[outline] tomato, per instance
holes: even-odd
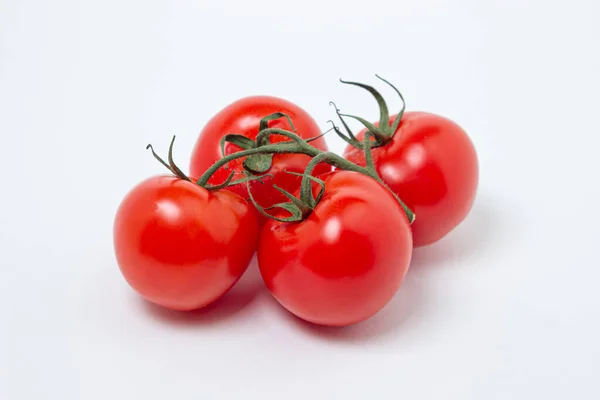
[[[133,289],[150,302],[175,310],[192,310],[208,305],[229,290],[245,271],[257,247],[258,221],[256,213],[242,197],[228,191],[210,192],[194,183],[171,176],[156,176],[144,181],[129,192],[122,202],[117,212],[114,224],[114,247],[120,270]]]
[[[321,199],[307,219],[300,222],[278,222],[270,219],[262,229],[258,251],[258,261],[261,274],[270,292],[290,312],[307,321],[321,325],[344,326],[364,320],[374,315],[389,302],[399,288],[408,268],[412,251],[412,242],[409,222],[402,208],[388,190],[371,178],[355,172],[337,171],[322,176],[326,188]]]
[[[423,112],[405,112],[394,135],[389,142],[372,150],[373,159],[377,172],[384,181],[416,215],[416,219],[411,226],[415,246],[422,246],[436,242],[456,227],[467,215],[472,207],[475,198],[478,182],[478,162],[473,144],[463,129],[455,123],[441,116]],[[344,157],[353,162],[365,166],[365,159],[363,151],[349,144],[344,153]],[[366,129],[357,134],[357,139],[363,141]],[[390,117],[391,124],[395,116]]]
[[[232,103],[213,117],[202,130],[193,151],[190,166],[190,176],[199,176],[218,160],[222,158],[222,153],[220,145],[221,138],[227,134],[239,134],[254,140],[259,131],[259,124],[261,119],[276,112],[286,113],[291,119],[300,137],[307,139],[319,136],[321,132],[317,124],[307,112],[290,102],[279,98],[264,96],[254,96],[245,98]],[[273,176],[263,179],[264,184],[257,182],[251,182],[251,189],[255,198],[259,203],[267,206],[278,202],[287,201],[286,197],[272,187],[273,183],[290,192],[294,192],[300,185],[300,178],[283,171],[302,173],[310,161],[310,157],[300,154],[275,154],[273,159],[272,167],[265,173]],[[242,162],[246,158],[240,158],[229,163],[229,168],[235,171],[234,179],[244,178]],[[207,181],[211,184],[218,184],[226,180],[231,171],[222,168]],[[285,118],[269,121],[269,127],[292,130],[290,125]],[[227,188],[248,199],[246,184],[239,184]],[[310,143],[321,150],[328,150],[324,138],[319,138]],[[225,154],[229,155],[242,149],[231,143],[226,143]],[[315,171],[317,175],[331,170],[330,165],[320,164]],[[273,143],[290,139],[277,135],[272,135],[269,140]]]

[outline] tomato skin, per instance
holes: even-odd
[[[464,220],[472,207],[476,194],[478,183],[478,164],[477,157],[473,144],[462,128],[450,120],[440,116],[423,112],[407,112],[403,116],[398,128],[391,141],[385,145],[371,150],[376,168],[383,181],[415,212],[416,219],[411,226],[415,247],[427,245],[438,241]],[[353,162],[365,166],[364,152],[349,145],[344,152],[344,157]],[[356,136],[363,141],[365,129]],[[395,118],[391,116],[390,122]]]
[[[258,260],[261,274],[270,292],[290,312],[307,321],[321,325],[342,326],[353,324],[371,317],[387,304],[399,288],[408,268],[412,252],[412,242],[409,222],[402,208],[389,192],[373,179],[355,172],[337,171],[322,177],[326,185],[326,190],[320,202],[305,221],[294,223],[285,223],[269,220],[262,229],[258,251]]]
[[[114,224],[114,247],[120,270],[131,287],[150,302],[175,310],[190,310],[203,307],[216,300],[229,290],[245,271],[257,247],[258,225],[256,213],[244,199],[228,191],[219,191],[212,193],[192,183],[170,176],[155,176],[142,182],[128,193],[118,209]]]
[[[196,143],[192,155],[190,165],[190,176],[199,176],[218,160],[222,158],[220,144],[221,138],[227,134],[238,134],[243,135],[254,140],[259,131],[259,124],[261,119],[276,112],[282,112],[290,116],[299,136],[305,139],[316,137],[322,133],[314,120],[306,111],[292,103],[275,97],[265,96],[254,96],[241,99],[227,106],[213,117],[202,130]],[[310,161],[310,157],[300,154],[278,154],[273,156],[273,163],[271,168],[267,173],[272,174],[273,178],[267,177],[263,180],[264,184],[257,182],[251,182],[251,188],[254,198],[261,204],[268,206],[278,202],[288,201],[286,197],[272,187],[273,183],[292,193],[300,186],[300,177],[284,173],[284,170],[293,172],[302,173]],[[219,184],[227,178],[231,171],[221,167],[208,182],[212,184]],[[242,163],[244,159],[240,158],[229,163],[229,167],[237,172],[233,179],[244,178]],[[291,130],[291,126],[284,118],[269,122],[269,127]],[[227,188],[243,197],[248,198],[246,184],[239,184]],[[321,150],[326,151],[327,147],[324,138],[320,138],[310,143]],[[224,150],[227,155],[242,150],[237,146],[228,142]],[[315,170],[315,175],[330,171],[331,167],[326,164],[320,164]],[[281,135],[272,135],[270,139],[272,143],[289,140]]]

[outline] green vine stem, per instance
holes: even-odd
[[[359,166],[331,152],[322,152],[313,158],[306,168],[301,185],[301,197],[306,197],[308,192],[312,192],[311,184],[309,177],[316,166],[322,162],[326,162],[341,169],[362,173],[374,179],[382,185],[392,194],[402,207],[407,216],[410,223],[412,224],[416,217],[414,213],[385,183],[376,172],[373,162],[370,143],[371,143],[371,133],[367,131],[364,138],[364,146],[366,163],[366,167]],[[338,162],[341,160],[345,161],[342,163]]]
[[[376,147],[383,146],[391,140],[395,133],[405,112],[406,106],[405,100],[401,93],[393,84],[376,74],[376,77],[388,85],[395,91],[402,101],[402,107],[391,123],[388,108],[384,98],[376,89],[368,85],[356,82],[340,80],[342,83],[359,87],[369,92],[375,99],[378,105],[380,112],[379,122],[377,126],[358,116],[342,113],[333,102],[329,102],[335,109],[336,114],[342,123],[346,133],[342,133],[339,128],[334,127],[336,134],[350,145],[360,149],[364,149],[363,144],[356,137],[345,121],[344,117],[350,118],[359,121],[373,137],[372,147]]]
[[[168,156],[168,163],[163,160],[154,150],[153,146],[149,143],[146,147],[146,149],[150,149],[153,156],[157,160],[179,179],[193,183],[191,179],[176,165],[173,159],[173,149],[176,136],[173,136],[169,147]],[[237,180],[233,180],[235,172],[233,170],[222,184],[215,185],[211,185],[207,183],[201,184],[197,182],[195,183],[209,191],[216,191],[231,186],[252,181],[258,181],[262,183],[262,179],[268,176],[273,176],[268,174],[257,176],[249,176]]]
[[[325,185],[323,181],[313,176],[286,171],[283,171],[286,173],[303,177],[316,183],[321,187],[315,200],[312,190],[307,198],[297,198],[292,194],[276,185],[272,186],[291,201],[275,204],[266,208],[261,206],[254,198],[249,183],[246,184],[248,193],[250,200],[258,211],[263,215],[271,219],[281,222],[298,222],[306,219],[322,196],[325,190]],[[266,212],[268,210],[274,209],[278,208],[286,210],[291,215],[288,217],[279,217]]]
[[[367,132],[365,136],[364,148],[367,161],[367,166],[363,167],[353,163],[334,153],[329,152],[325,152],[316,148],[296,134],[286,130],[275,128],[268,128],[259,132],[256,139],[256,143],[267,142],[270,135],[282,135],[292,140],[290,141],[268,144],[230,154],[222,158],[216,162],[198,179],[197,184],[204,187],[215,172],[228,163],[239,158],[246,157],[257,154],[288,154],[292,153],[309,155],[312,159],[308,165],[303,177],[301,198],[308,199],[307,191],[311,190],[310,179],[306,176],[311,174],[315,166],[323,161],[339,169],[361,173],[374,179],[388,189],[392,193],[404,210],[410,223],[414,222],[415,214],[402,201],[381,179],[373,167],[371,151],[371,133]],[[312,202],[307,204],[310,208]]]

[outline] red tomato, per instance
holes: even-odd
[[[190,171],[190,176],[200,176],[213,164],[222,157],[220,145],[221,138],[227,134],[239,134],[254,140],[259,131],[259,123],[262,118],[277,112],[285,113],[291,118],[299,136],[308,139],[319,136],[321,132],[318,126],[308,113],[299,107],[285,100],[273,97],[263,96],[257,96],[241,99],[231,104],[214,116],[203,129],[197,141],[191,158]],[[283,172],[288,171],[302,173],[310,161],[310,157],[300,154],[279,154],[273,156],[273,163],[267,174],[271,174],[274,178],[265,178],[262,183],[252,181],[251,186],[254,198],[261,204],[267,206],[280,202],[287,201],[286,197],[271,187],[274,184],[293,193],[300,185],[300,177]],[[231,171],[222,168],[209,179],[209,184],[218,184],[226,180]],[[234,179],[244,178],[242,164],[244,157],[229,163],[229,168],[235,171]],[[291,130],[291,126],[284,118],[269,122],[269,127]],[[246,184],[238,184],[227,188],[248,199]],[[319,138],[310,144],[322,150],[328,150],[324,138]],[[237,146],[228,142],[224,148],[227,155],[242,150]],[[320,164],[315,171],[315,175],[330,171],[331,167],[326,164]],[[290,139],[274,134],[269,140],[273,143]]]
[[[304,320],[323,325],[344,326],[364,320],[372,316],[387,304],[399,288],[408,268],[412,251],[412,243],[410,226],[406,215],[394,197],[382,186],[370,177],[355,172],[337,171],[323,176],[326,187],[322,199],[307,219],[301,222],[283,223],[271,220],[266,223],[261,233],[258,251],[258,260],[261,273],[266,285],[275,298],[288,310]]]
[[[209,192],[193,183],[171,176],[156,176],[142,182],[127,195],[119,207],[114,224],[114,244],[117,261],[126,280],[139,294],[151,302],[169,308],[179,310],[192,310],[208,305],[229,290],[245,271],[257,247],[258,225],[256,213],[245,200],[233,193],[226,191]]]
[[[372,150],[376,170],[385,183],[391,188],[416,215],[416,219],[411,226],[415,246],[422,246],[436,242],[452,230],[467,216],[474,202],[478,183],[478,163],[474,146],[465,132],[455,123],[438,115],[422,112],[406,112],[403,116],[397,130],[390,142]],[[363,151],[349,145],[343,155],[349,160],[360,165],[366,165]],[[365,129],[356,136],[363,141]],[[395,116],[390,117],[391,124]]]

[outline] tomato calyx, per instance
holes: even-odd
[[[254,140],[251,139],[243,135],[235,134],[227,134],[220,140],[220,146],[223,157],[226,157],[225,148],[225,144],[230,143],[234,144],[244,150],[247,150],[269,144],[268,141],[268,137],[263,136]],[[273,154],[268,154],[258,153],[247,157],[243,162],[244,169],[254,174],[259,174],[268,171],[271,167]],[[259,132],[269,129],[268,123],[276,119],[285,118],[288,122],[294,133],[296,129],[290,117],[282,112],[275,112],[261,119],[259,123]]]
[[[246,157],[246,161],[250,158],[256,156],[269,156],[265,157],[256,158],[249,163],[243,162],[244,170],[251,175],[268,171],[271,166],[273,154],[303,154],[313,157],[323,152],[310,144],[310,143],[326,134],[329,130],[313,138],[305,139],[293,132],[278,128],[269,128],[267,127],[259,131],[255,141],[241,135],[233,134],[229,134],[224,136],[221,141],[221,148],[224,156],[204,172],[197,182],[201,186],[205,186],[214,173],[219,169],[230,162],[239,158]],[[224,148],[226,141],[237,145],[242,144],[242,151],[237,152],[227,155],[224,154]],[[269,138],[273,135],[279,135],[288,138],[289,140],[276,143],[270,143]],[[289,120],[289,116],[282,113],[276,113],[265,117],[262,121],[275,115],[282,115]],[[261,127],[267,126],[261,123]]]
[[[146,149],[150,149],[155,159],[157,160],[179,179],[196,184],[211,192],[226,188],[226,187],[257,180],[261,182],[264,177],[270,175],[252,176],[248,176],[242,179],[234,180],[233,179],[235,172],[231,172],[226,180],[220,184],[216,185],[206,184],[201,185],[197,182],[193,182],[175,163],[173,159],[173,149],[176,136],[174,135],[169,146],[168,157],[168,163],[163,160],[154,150],[153,146],[149,143],[146,147]]]
[[[223,157],[226,157],[225,148],[225,143],[232,143],[244,150],[253,149],[270,144],[269,139],[270,135],[279,132],[278,130],[269,131],[268,122],[282,118],[286,119],[292,129],[292,133],[296,133],[296,129],[291,119],[287,114],[281,112],[277,112],[266,116],[259,121],[259,132],[255,141],[243,135],[237,134],[228,134],[223,137],[220,142],[220,146]],[[272,167],[272,158],[274,153],[260,153],[250,155],[244,160],[242,164],[245,170],[253,174],[259,174],[267,172]],[[328,131],[320,135],[304,140],[307,144],[319,138],[328,132]]]
[[[308,217],[320,200],[325,190],[325,183],[320,179],[306,173],[302,174],[289,171],[283,171],[286,173],[302,177],[302,182],[308,181],[308,189],[305,189],[303,184],[299,198],[276,185],[272,186],[290,200],[290,202],[283,202],[272,205],[268,207],[263,207],[254,199],[249,183],[246,184],[250,200],[255,207],[262,215],[280,222],[299,222],[304,220]],[[266,211],[279,208],[284,210],[291,214],[289,217],[279,217],[269,213]],[[311,182],[317,183],[320,187],[317,196],[313,194]]]
[[[376,74],[375,76],[390,86],[398,95],[402,101],[402,107],[394,119],[392,123],[390,123],[389,109],[382,95],[373,87],[362,83],[349,81],[339,80],[345,84],[357,86],[366,90],[374,97],[378,104],[380,113],[380,117],[378,126],[358,116],[342,113],[335,104],[334,102],[330,102],[345,129],[346,133],[341,132],[341,130],[334,125],[334,130],[336,134],[349,144],[359,149],[364,149],[364,142],[358,140],[343,118],[346,117],[359,121],[371,134],[373,138],[371,145],[372,148],[383,146],[391,140],[395,133],[398,127],[406,107],[406,103],[401,93],[393,84]]]

